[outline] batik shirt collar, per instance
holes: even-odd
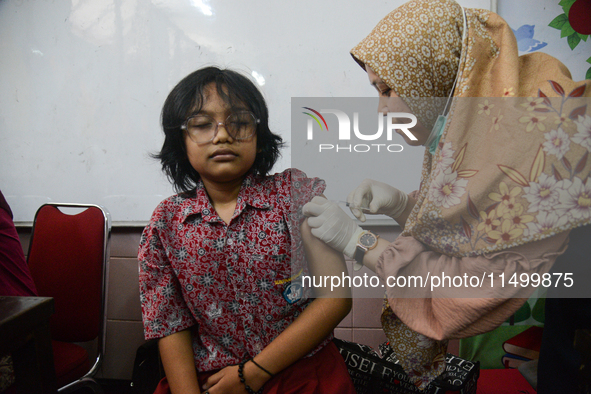
[[[233,217],[237,216],[245,209],[247,205],[259,209],[272,209],[274,205],[267,201],[268,197],[261,182],[257,182],[257,176],[250,172],[244,179],[237,198],[237,205]],[[197,183],[193,197],[185,199],[181,207],[183,214],[183,223],[188,218],[197,214],[202,216],[203,221],[210,222],[217,222],[222,220],[216,212],[212,205],[201,178]]]

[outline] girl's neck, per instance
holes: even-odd
[[[205,179],[202,179],[205,188],[214,208],[220,217],[227,223],[228,225],[232,217],[237,203],[237,199],[244,177],[227,182],[212,182]]]

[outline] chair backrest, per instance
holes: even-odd
[[[54,298],[55,312],[50,321],[52,339],[67,342],[86,342],[98,337],[99,353],[103,353],[105,344],[106,306],[106,284],[108,272],[109,246],[111,225],[109,213],[101,206],[84,204],[61,204],[49,203],[40,207],[36,214],[28,254],[28,264],[34,281],[40,296],[49,296]],[[59,208],[67,210],[73,208],[85,210],[76,214],[63,213]]]

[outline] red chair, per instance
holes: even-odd
[[[36,214],[28,252],[28,264],[39,295],[53,297],[55,305],[55,312],[50,321],[55,369],[59,393],[70,392],[84,386],[91,388],[95,393],[102,393],[101,387],[93,378],[102,363],[105,347],[106,319],[106,281],[108,270],[110,233],[111,229],[110,215],[105,209],[97,205],[79,204],[56,204],[50,203],[40,207]],[[97,356],[92,366],[87,349],[75,343],[92,341],[96,340]],[[68,214],[75,209],[78,213]]]

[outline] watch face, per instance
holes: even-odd
[[[374,245],[377,241],[377,239],[375,235],[371,233],[365,233],[360,237],[359,242],[363,247],[370,248],[374,246]]]

